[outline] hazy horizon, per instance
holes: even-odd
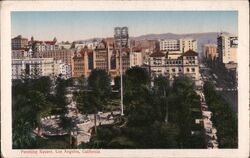
[[[11,13],[11,36],[14,37],[18,35],[21,35],[29,39],[32,35],[36,40],[52,40],[55,36],[60,41],[73,41],[90,39],[95,38],[100,38],[113,37],[114,27],[119,26],[128,26],[129,30],[129,37],[136,37],[148,34],[163,34],[167,33],[180,34],[206,33],[213,32],[228,32],[237,35],[238,33],[238,11],[48,11],[15,11]]]

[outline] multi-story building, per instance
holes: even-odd
[[[21,49],[29,47],[28,46],[28,39],[26,38],[24,38],[20,35],[18,36],[14,38],[13,37],[11,41],[12,49]]]
[[[181,51],[179,52],[183,53],[189,50],[193,50],[193,51],[197,52],[197,41],[191,38],[185,38],[183,39],[174,40],[172,39],[168,39],[160,40],[159,42],[160,46],[160,50],[163,51],[165,51],[167,53],[169,51]]]
[[[71,66],[72,65],[69,65],[61,63],[60,66],[60,74],[62,78],[67,79],[72,77]]]
[[[72,65],[72,77],[78,77],[83,76],[88,77],[93,69],[94,69],[94,62],[95,60],[94,51],[86,47],[82,49],[74,54]]]
[[[52,58],[27,58],[23,59],[12,59],[12,79],[20,79],[24,77],[33,78],[39,77],[42,76],[49,76],[53,77],[54,76],[58,76],[60,73],[60,62],[57,61]]]
[[[126,70],[128,70],[130,67],[130,49],[128,48],[123,48],[121,54],[119,50],[119,56],[120,54],[122,58],[122,62],[120,65],[120,59],[118,62],[119,63],[118,66],[119,64],[119,68],[120,70],[120,66],[121,64],[122,66],[122,74],[125,74]],[[119,75],[120,75],[120,71],[119,71]]]
[[[100,69],[104,70],[110,75],[112,79],[116,76],[120,75],[120,49],[115,49],[111,43],[108,43],[104,40],[97,45],[96,49],[92,50],[87,48],[87,46],[79,51],[76,52],[73,58],[72,67],[72,76],[75,77],[79,77],[83,75],[83,76],[88,77],[90,73],[93,69]],[[135,55],[131,56],[130,55],[130,49],[128,48],[123,48],[122,51],[122,63],[123,75],[127,69],[131,67],[130,62],[131,58],[129,57],[133,57],[137,59],[133,59],[136,63],[134,64],[139,65],[140,65],[140,57],[139,52],[134,52]]]
[[[29,45],[33,50],[33,52],[49,51],[51,51],[59,49],[59,47],[57,43],[57,39],[55,38],[51,41],[42,41],[34,40],[34,37],[31,37],[31,40],[29,41]]]
[[[78,50],[80,50],[85,47],[89,48],[90,49],[94,50],[99,43],[101,41],[99,39],[95,39],[90,41],[85,41],[75,42],[74,47],[75,48]]]
[[[154,52],[154,53],[150,55],[149,61],[149,65],[148,65],[150,73],[153,78],[162,75],[162,76],[166,76],[171,80],[178,76],[183,75],[189,76],[191,78],[195,81],[199,81],[199,74],[198,57],[198,53],[197,53],[192,50],[188,50],[188,51],[179,56],[178,58],[174,59],[169,59],[164,53],[160,52]]]
[[[167,51],[166,56],[168,59],[175,59],[179,58],[182,54],[183,53],[179,50],[169,50],[171,51]],[[164,54],[165,54],[165,53],[164,52]]]
[[[107,72],[108,72],[109,66],[109,60],[110,62],[109,55],[108,46],[105,40],[102,40],[96,47],[94,51],[95,59],[95,68],[97,69],[101,69],[106,71]]]
[[[217,51],[220,63],[224,64],[233,63],[237,63],[237,53],[238,41],[238,37],[236,36],[222,33],[218,36],[217,41]]]
[[[149,57],[149,63],[148,61],[151,76],[153,77],[157,77],[161,75],[164,75],[165,69],[165,54],[163,54],[163,53],[159,51],[157,52],[152,53]]]
[[[58,49],[70,49],[72,45],[71,43],[67,41],[68,42],[64,42],[58,43]]]
[[[217,57],[217,45],[215,44],[205,44],[203,47],[203,54],[205,59],[208,60],[215,61]]]
[[[180,50],[180,40],[161,40],[159,41],[160,45],[160,50],[168,51],[175,50]]]
[[[217,40],[217,49],[218,57],[220,65],[222,65],[229,73],[229,77],[230,75],[232,79],[236,85],[238,80],[237,57],[238,38],[238,37],[234,35],[230,34],[221,33],[218,37]]]
[[[141,66],[143,64],[143,60],[142,53],[140,49],[135,49],[137,48],[133,49],[132,48],[132,52],[130,52],[130,67],[137,66]]]
[[[196,52],[197,52],[197,41],[191,38],[186,38],[178,40],[180,41],[180,48],[179,50],[183,53],[187,52],[188,50],[192,50]]]
[[[183,74],[190,77],[194,80],[196,81],[199,80],[199,72],[198,57],[198,53],[197,53],[192,50],[189,50],[183,54],[181,58],[182,58],[183,62]]]
[[[35,56],[41,58],[54,58],[56,60],[61,60],[64,64],[71,65],[72,63],[72,59],[74,55],[75,50],[73,49],[60,49],[56,50],[48,50],[37,52],[35,52]]]
[[[21,48],[19,49],[12,49],[11,58],[14,59],[20,59],[27,58],[29,55],[29,49],[27,48]]]

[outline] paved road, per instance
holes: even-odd
[[[227,78],[217,71],[215,71],[211,69],[204,69],[203,73],[202,74],[208,78],[210,77],[210,79],[209,80],[213,82],[213,81],[217,81],[216,82],[215,86],[223,89],[222,91],[218,91],[218,93],[222,95],[222,96],[229,104],[231,108],[234,112],[238,113],[238,92],[234,86],[229,82],[231,81],[227,81]],[[213,78],[213,74],[215,74],[218,76],[217,80],[214,76]],[[232,90],[233,89],[235,90]]]

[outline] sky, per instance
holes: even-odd
[[[11,14],[11,31],[12,37],[19,35],[30,39],[33,35],[35,40],[52,40],[55,36],[60,41],[69,41],[80,40],[98,37],[113,37],[114,31],[114,27],[121,26],[128,26],[129,30],[129,36],[138,36],[148,34],[173,33],[181,34],[186,33],[218,32],[223,31],[238,35],[238,11],[13,11]]]

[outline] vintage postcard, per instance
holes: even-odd
[[[249,9],[247,1],[143,1],[20,1],[2,1],[1,6],[1,151],[2,156],[7,158],[12,157],[249,157]]]

